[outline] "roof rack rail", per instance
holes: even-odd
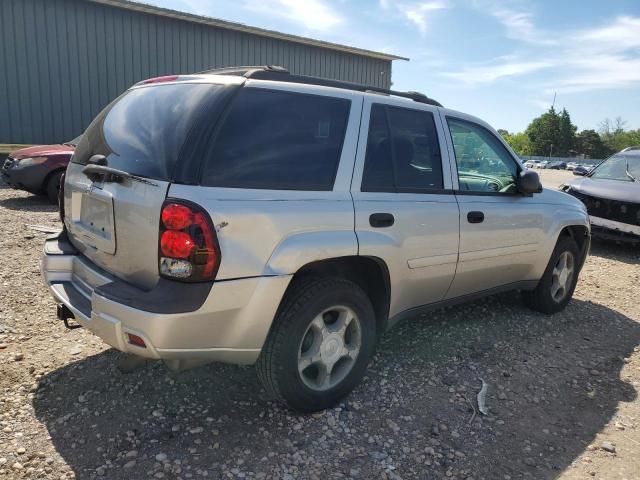
[[[400,97],[410,99],[416,102],[441,107],[443,106],[439,102],[421,93],[412,91],[406,92],[397,91],[376,87],[357,84],[349,82],[309,76],[291,74],[286,68],[280,66],[268,65],[263,66],[244,66],[223,68],[204,71],[199,73],[204,74],[227,75],[237,75],[255,79],[280,81],[294,83],[332,87],[368,93],[373,93]]]
[[[640,150],[640,146],[631,146],[626,148],[622,150],[621,151],[621,152],[625,152],[630,151]]]
[[[262,66],[245,66],[225,67],[198,72],[195,74],[231,75],[244,76],[248,78],[256,71],[265,71],[282,73],[289,74],[288,70],[284,67],[272,65],[264,65]]]

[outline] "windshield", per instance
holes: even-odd
[[[120,170],[136,175],[161,180],[172,180],[174,175],[174,170],[185,157],[182,153],[192,126],[199,124],[198,119],[211,103],[211,99],[219,97],[223,87],[210,84],[197,84],[186,83],[160,85],[131,89],[104,109],[90,125],[77,146],[73,163],[86,164],[93,155],[105,155],[108,166]]]
[[[595,179],[601,179],[625,181],[629,181],[640,180],[640,155],[614,155],[599,165],[590,176]]]

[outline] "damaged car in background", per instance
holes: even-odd
[[[625,149],[607,159],[590,172],[585,174],[581,172],[575,173],[582,176],[560,186],[561,190],[574,196],[584,203],[589,213],[592,227],[592,233],[602,238],[620,241],[627,241],[635,244],[640,243],[640,146],[633,146]]]

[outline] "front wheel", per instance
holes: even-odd
[[[321,410],[332,406],[351,391],[362,379],[374,350],[376,341],[376,327],[375,314],[369,298],[359,286],[346,280],[337,278],[310,278],[298,281],[286,295],[266,341],[257,363],[258,374],[267,391],[291,408],[299,411],[310,412]]]
[[[563,237],[558,242],[552,254],[546,269],[536,288],[532,291],[523,293],[525,302],[530,308],[543,313],[552,314],[563,310],[572,297],[577,283],[580,262],[579,251],[575,241],[568,237]]]

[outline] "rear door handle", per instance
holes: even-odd
[[[393,225],[395,221],[395,219],[393,215],[389,213],[374,213],[370,215],[369,220],[371,227],[378,228],[384,228],[389,227]]]
[[[484,220],[484,213],[479,211],[472,211],[467,214],[467,219],[469,223],[482,223]]]

